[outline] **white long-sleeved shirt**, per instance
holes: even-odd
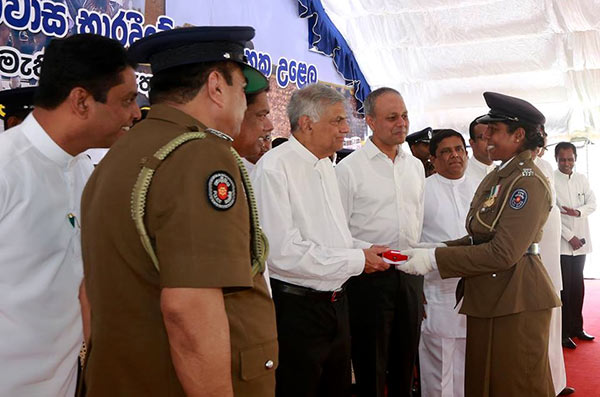
[[[241,157],[243,158],[241,158],[244,165],[245,166],[249,176],[252,175],[253,170],[254,172],[255,164],[252,163],[245,158]]]
[[[543,228],[542,238],[540,242],[540,255],[543,263],[552,281],[558,294],[562,289],[562,277],[560,265],[561,224],[561,217],[560,212],[556,204],[554,204]],[[553,202],[556,202],[556,194],[554,178],[554,172],[550,163],[541,158],[537,157],[535,163],[548,179]]]
[[[485,176],[495,168],[495,164],[487,165],[476,159],[474,156],[469,158],[466,171],[465,170],[465,175],[472,179],[476,180],[480,182],[485,178]]]
[[[94,166],[84,153],[74,157],[67,153],[50,138],[31,113],[23,123],[0,135],[0,360],[2,367],[0,374],[0,396],[73,396],[76,383],[78,353],[83,339],[80,307],[78,293],[83,276],[79,222],[81,193]]]
[[[419,160],[403,151],[400,146],[393,162],[369,139],[362,148],[351,154],[337,165],[336,172],[342,201],[352,236],[358,239],[392,247],[396,249],[405,249],[413,246],[420,240],[423,218],[423,195],[425,180],[423,166]]]
[[[470,204],[480,181],[475,177],[465,174],[462,178],[454,180],[435,174],[426,179],[424,197],[424,214],[423,229],[421,237],[421,242],[440,242],[460,238],[467,234],[465,223]],[[464,338],[466,334],[466,316],[459,314],[458,307],[454,309],[456,302],[455,293],[459,278],[442,279],[437,271],[425,275],[424,286],[424,291],[427,302],[426,308],[427,316],[423,321],[422,332],[449,338]]]
[[[588,220],[588,216],[596,210],[596,203],[595,196],[589,185],[587,178],[582,174],[574,172],[570,175],[564,174],[558,170],[554,171],[556,194],[556,202],[560,211],[562,211],[562,206],[573,208],[579,211],[581,215],[578,218],[561,213],[561,221],[562,225],[561,232],[562,237],[560,251],[562,255],[583,255],[592,252],[592,244]],[[586,242],[580,249],[574,251],[568,241],[574,237],[585,238]]]
[[[318,159],[292,135],[287,143],[267,152],[256,165],[252,175],[252,182],[256,197],[262,227],[269,240],[270,248],[268,266],[271,277],[289,283],[323,291],[331,291],[339,288],[352,276],[360,274],[364,270],[365,258],[362,248],[368,248],[371,244],[353,240],[348,228],[341,201],[333,167],[329,158]]]

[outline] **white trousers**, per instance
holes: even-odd
[[[446,338],[422,332],[419,347],[421,397],[464,397],[464,382],[466,338]]]
[[[561,307],[555,307],[552,311],[552,315],[550,323],[549,346],[549,359],[552,378],[556,394],[557,395],[567,386],[566,378],[566,374],[562,346],[562,334],[561,330],[562,324],[562,320]]]

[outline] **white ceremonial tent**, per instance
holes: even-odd
[[[547,117],[547,129],[551,136],[567,134],[594,134],[600,132],[600,0],[341,0],[321,0],[326,12],[350,46],[363,73],[372,89],[389,85],[402,93],[409,109],[413,131],[428,126],[454,128],[465,133],[471,119],[488,111],[481,94],[485,91],[496,91],[524,98],[538,106]]]

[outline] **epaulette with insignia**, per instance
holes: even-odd
[[[233,138],[232,138],[228,135],[222,132],[211,128],[207,128],[206,131],[222,139],[229,141],[233,141]]]
[[[522,172],[522,176],[529,177],[534,176],[534,171],[530,168],[523,168]]]

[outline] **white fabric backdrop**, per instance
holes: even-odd
[[[352,49],[360,66],[372,89],[384,86],[394,87],[403,94],[409,110],[412,132],[427,126],[435,128],[454,128],[466,134],[471,120],[488,111],[482,96],[483,91],[496,91],[524,98],[535,104],[547,117],[547,130],[551,136],[573,133],[580,135],[600,133],[600,0],[321,0],[324,8]]]

